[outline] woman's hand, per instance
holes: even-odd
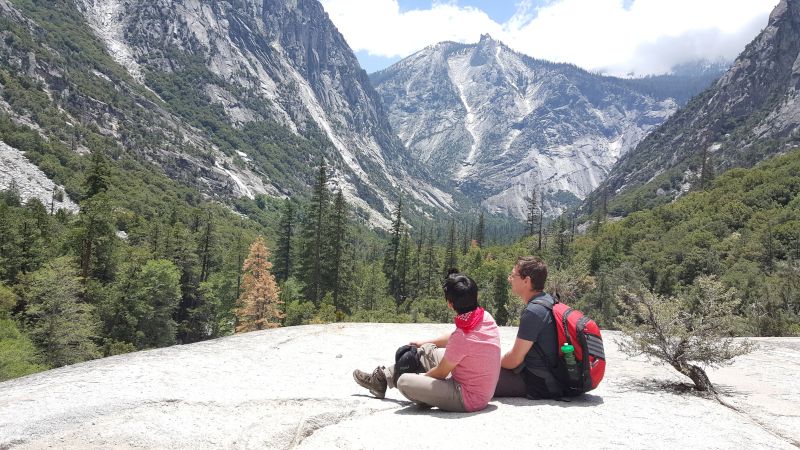
[[[418,340],[416,341],[412,341],[408,344],[418,347],[416,348],[420,348],[423,344],[430,342],[426,340]]]

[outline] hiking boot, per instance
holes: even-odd
[[[382,400],[385,396],[385,393],[387,389],[387,380],[381,367],[378,367],[370,374],[357,369],[353,371],[353,376],[355,381],[361,386],[369,390],[369,392],[377,398]]]

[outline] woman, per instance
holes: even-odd
[[[405,373],[394,380],[395,366],[380,366],[370,374],[356,369],[353,373],[355,381],[378,398],[384,398],[387,387],[397,387],[404,396],[418,404],[434,406],[446,411],[469,412],[483,410],[493,396],[500,369],[500,344],[498,328],[492,316],[477,304],[478,290],[474,280],[452,269],[443,284],[445,298],[449,308],[454,309],[457,314],[454,320],[456,328],[453,332],[436,339],[410,342],[418,348],[419,363],[425,374]]]

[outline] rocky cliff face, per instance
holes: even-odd
[[[534,189],[544,196],[546,214],[555,215],[586,196],[604,179],[614,163],[637,144],[649,131],[675,112],[678,106],[673,99],[645,94],[630,81],[590,74],[573,66],[536,60],[517,53],[485,34],[477,45],[468,45],[446,42],[429,47],[372,76],[372,80],[387,107],[392,125],[410,152],[423,163],[440,169],[442,176],[454,179],[462,192],[484,204],[489,210],[524,217],[526,207],[524,198]]]
[[[226,198],[267,193],[276,197],[307,192],[320,158],[324,156],[332,168],[331,187],[340,187],[362,217],[376,226],[388,226],[388,215],[401,192],[418,214],[452,210],[454,200],[408,153],[393,132],[378,97],[357,60],[316,0],[238,0],[233,2],[114,0],[82,0],[58,5],[47,18],[41,5],[16,4],[0,0],[3,18],[10,25],[0,46],[0,69],[7,69],[24,82],[38,83],[62,114],[63,128],[73,124],[92,125],[136,157],[154,163],[170,177],[194,185],[210,196]],[[18,123],[38,126],[38,116],[27,107],[0,103],[0,107]],[[58,50],[39,45],[35,35],[63,33],[70,44]],[[84,144],[78,137],[73,149],[80,152]],[[73,48],[81,57],[68,57]]]
[[[315,137],[329,146],[328,154],[334,164],[334,183],[341,187],[350,201],[371,212],[372,221],[385,222],[383,215],[391,210],[398,189],[424,205],[438,209],[451,209],[452,197],[427,182],[425,172],[411,159],[392,131],[379,99],[352,52],[319,3],[312,0],[252,0],[228,2],[204,2],[195,0],[157,1],[81,0],[80,5],[88,22],[105,43],[117,62],[126,67],[132,76],[147,85],[152,76],[180,71],[199,61],[215,78],[205,82],[203,88],[209,101],[222,107],[230,123],[238,126],[265,119],[277,122],[301,136]]]
[[[57,139],[79,154],[88,153],[84,131],[89,128],[110,141],[104,145],[110,150],[112,141],[140,160],[154,163],[170,177],[197,187],[210,196],[221,197],[251,196],[262,193],[279,194],[255,169],[233,165],[233,156],[224,154],[210,142],[207,134],[186,122],[136,80],[141,78],[141,70],[131,70],[138,78],[132,78],[113,62],[100,41],[93,38],[83,18],[71,3],[61,3],[49,9],[49,17],[38,16],[43,10],[42,5],[28,4],[16,5],[6,0],[0,0],[3,39],[0,43],[0,71],[4,75],[0,83],[0,115],[7,117],[16,125],[34,130],[46,141]],[[35,178],[6,173],[0,175],[7,184],[12,178],[24,190],[51,183],[39,176],[30,186],[22,186]],[[44,43],[50,38],[62,41],[69,54]],[[116,44],[107,50],[114,55],[125,57],[125,48]]]
[[[704,158],[707,173],[718,172],[733,167],[748,167],[763,159],[800,144],[800,100],[797,95],[800,84],[800,2],[796,0],[782,0],[772,12],[767,26],[744,50],[729,69],[714,85],[697,97],[644,140],[635,150],[624,156],[610,174],[602,190],[617,195],[631,191],[636,187],[646,185],[647,196],[654,195],[670,199],[685,192],[700,181]]]

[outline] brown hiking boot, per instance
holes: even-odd
[[[369,392],[377,398],[382,400],[385,396],[385,393],[387,389],[387,380],[381,367],[378,367],[370,374],[357,369],[353,371],[353,379],[361,386],[369,390]]]

